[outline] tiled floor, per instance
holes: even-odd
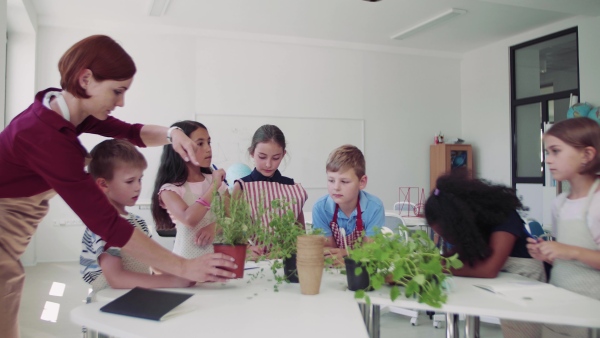
[[[88,291],[88,285],[81,280],[79,273],[79,266],[77,262],[69,262],[65,263],[41,263],[31,267],[26,267],[26,281],[19,316],[22,338],[70,338],[81,337],[81,327],[71,322],[69,313],[71,309],[83,304]],[[419,316],[419,326],[411,326],[409,318],[392,313],[386,313],[381,316],[381,325],[380,338],[445,337],[445,325],[438,329],[434,328],[430,319],[425,315]],[[488,338],[501,338],[502,334],[499,325],[481,323],[481,336]],[[53,302],[46,307],[50,308],[59,304],[59,310],[55,322],[41,319],[46,302]],[[60,296],[49,295],[51,287],[54,282],[65,284],[64,294]]]

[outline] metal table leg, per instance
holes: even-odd
[[[465,337],[468,338],[479,338],[480,336],[480,320],[479,316],[466,316],[465,321]]]
[[[458,338],[459,336],[459,318],[458,314],[446,313],[446,337],[449,338]]]
[[[366,303],[358,303],[358,306],[361,312],[369,337],[371,336],[371,322],[370,307],[369,305],[368,307]]]
[[[369,332],[370,332],[370,337],[373,338],[380,338],[380,305],[374,304],[372,304],[370,325],[371,325]]]
[[[370,338],[380,338],[380,305],[372,304],[369,306],[363,302],[358,304],[360,310],[366,327]]]

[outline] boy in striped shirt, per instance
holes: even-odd
[[[142,218],[126,211],[125,207],[135,205],[141,191],[141,179],[148,164],[143,156],[132,144],[124,140],[112,139],[101,142],[91,152],[92,159],[88,167],[88,172],[94,179],[97,185],[106,195],[109,201],[117,210],[133,227],[137,227],[151,237],[150,231]],[[168,274],[152,274],[149,266],[137,260],[123,252],[117,247],[106,247],[106,242],[93,232],[86,228],[82,240],[82,251],[80,257],[80,271],[85,282],[90,283],[94,292],[107,287],[118,288],[126,288],[141,287],[150,288],[173,287],[188,287],[196,284],[183,278]]]

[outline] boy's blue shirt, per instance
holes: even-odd
[[[376,228],[382,228],[385,224],[385,211],[383,203],[378,197],[361,190],[359,201],[361,207],[363,224],[367,236],[372,238],[376,233]],[[316,201],[313,207],[312,216],[313,228],[317,229],[321,229],[326,237],[332,236],[331,230],[329,225],[333,218],[333,214],[335,210],[335,203],[328,193]],[[357,218],[357,209],[355,208],[348,218],[339,208],[338,212],[338,218],[337,222],[339,227],[344,228],[348,236],[355,230]]]

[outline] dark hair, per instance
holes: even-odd
[[[133,60],[118,43],[108,36],[100,35],[93,35],[82,40],[73,45],[70,49],[66,51],[59,61],[58,66],[61,77],[60,85],[62,89],[80,98],[90,98],[85,89],[80,86],[79,81],[79,76],[83,70],[90,69],[95,79],[99,81],[110,80],[116,80],[121,81],[130,79],[136,74],[136,67]]]
[[[284,152],[286,149],[286,144],[285,137],[283,133],[277,126],[273,125],[266,124],[258,128],[255,132],[252,138],[251,144],[248,150],[251,155],[255,153],[254,152],[258,143],[264,143],[272,141],[278,144]]]
[[[92,159],[88,165],[88,172],[94,179],[103,178],[109,181],[113,179],[115,169],[118,165],[123,164],[130,165],[145,170],[147,167],[147,162],[142,154],[138,151],[136,147],[128,141],[117,139],[110,139],[101,142],[94,147],[90,154]]]
[[[186,163],[177,152],[175,152],[171,144],[163,145],[163,150],[151,200],[151,212],[156,225],[157,230],[173,229],[174,225],[168,213],[164,208],[160,206],[159,197],[159,190],[164,184],[171,183],[180,186],[186,182],[188,175],[188,168]],[[195,131],[200,128],[207,130],[204,124],[196,121],[187,120],[177,122],[171,125],[173,127],[179,127],[189,137]],[[213,173],[210,168],[201,167],[200,172],[208,174]]]
[[[555,123],[545,134],[556,137],[568,145],[577,149],[581,150],[587,147],[593,147],[596,151],[595,157],[582,168],[579,173],[583,175],[597,175],[600,171],[600,125],[595,121],[589,118],[583,117],[573,118]]]
[[[326,164],[326,172],[336,172],[343,170],[353,169],[360,180],[365,175],[366,169],[365,159],[362,151],[355,146],[351,145],[343,145],[333,150],[328,157]]]
[[[455,247],[460,259],[472,266],[476,261],[484,259],[490,256],[489,240],[493,228],[505,221],[510,214],[516,210],[527,210],[516,194],[515,189],[499,184],[493,184],[485,180],[470,178],[470,174],[467,170],[455,169],[437,179],[435,189],[425,203],[425,216],[428,224],[437,226],[441,236],[450,242]]]

